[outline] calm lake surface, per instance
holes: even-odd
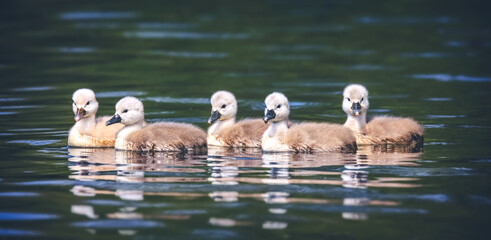
[[[491,207],[491,124],[491,45],[490,4],[486,1],[340,1],[38,1],[14,0],[0,3],[0,238],[101,239],[487,239],[490,233]],[[363,83],[370,91],[370,115],[388,115],[412,117],[425,127],[424,151],[408,152],[398,148],[378,149],[362,148],[356,153],[304,154],[265,154],[253,149],[228,149],[210,148],[207,152],[183,155],[170,153],[149,154],[122,152],[111,149],[67,148],[68,129],[74,124],[71,95],[77,88],[88,87],[96,92],[100,106],[98,115],[113,115],[115,103],[122,97],[132,95],[144,100],[147,121],[176,121],[192,123],[206,130],[210,109],[209,98],[215,90],[230,90],[239,100],[239,118],[262,117],[265,96],[274,90],[284,92],[292,103],[292,121],[326,121],[343,124],[346,116],[341,109],[342,90],[349,83]]]

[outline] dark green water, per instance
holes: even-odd
[[[490,123],[491,51],[490,4],[485,1],[213,1],[11,1],[0,2],[0,238],[101,239],[392,239],[486,239],[489,235],[491,192]],[[283,91],[292,103],[292,120],[344,122],[345,116],[341,109],[341,92],[348,83],[362,83],[370,90],[370,113],[412,117],[426,127],[424,151],[417,153],[376,153],[361,151],[355,154],[282,154],[270,155],[253,152],[211,150],[199,155],[156,154],[152,155],[123,153],[112,150],[68,149],[66,145],[68,130],[73,123],[71,94],[78,88],[87,87],[96,91],[100,106],[99,115],[111,115],[118,99],[129,94],[144,100],[147,121],[187,121],[206,129],[210,111],[209,98],[214,91],[224,89],[234,92],[239,100],[239,117],[262,117],[264,96],[273,91]]]

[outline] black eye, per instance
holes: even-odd
[[[121,113],[127,113],[129,111],[126,109]]]
[[[363,102],[364,98],[362,97],[360,101],[361,102]]]
[[[282,105],[280,104],[278,105],[277,106],[276,108],[278,109],[281,108]]]
[[[226,104],[223,104],[221,107],[222,109],[225,108],[226,108]]]
[[[74,105],[76,106],[76,103],[74,101],[73,104]]]
[[[350,98],[347,98],[348,101],[351,101]]]
[[[85,104],[88,105],[90,104],[90,101],[89,101]]]

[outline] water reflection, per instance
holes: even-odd
[[[193,32],[185,32],[163,31],[138,31],[130,32],[128,31],[123,33],[123,37],[128,38],[153,39],[190,39],[194,40],[217,39],[245,39],[250,38],[250,35],[245,33],[215,33]]]
[[[339,209],[342,218],[352,220],[367,220],[369,209],[377,206],[394,207],[400,204],[391,200],[372,200],[370,195],[363,189],[372,188],[413,188],[421,186],[415,182],[418,178],[384,177],[371,176],[370,171],[378,167],[395,166],[417,166],[422,152],[413,153],[402,147],[379,147],[361,147],[357,154],[348,153],[301,154],[281,153],[263,154],[260,149],[210,147],[206,156],[174,153],[139,153],[104,149],[68,148],[71,174],[69,178],[78,182],[70,191],[78,197],[95,199],[72,205],[71,214],[83,216],[92,220],[73,223],[78,227],[85,227],[95,232],[98,228],[116,228],[123,231],[119,234],[131,234],[137,228],[160,225],[162,220],[190,220],[197,210],[201,214],[208,214],[205,202],[210,201],[219,204],[238,203],[253,200],[269,205],[265,213],[271,216],[260,223],[263,229],[286,229],[290,223],[273,216],[285,216],[289,214],[288,208],[292,204],[329,205]],[[149,214],[144,208],[163,208],[168,204],[148,204],[146,199],[155,197],[177,199],[191,202],[200,201],[205,209],[171,211]],[[210,225],[221,227],[246,226],[255,224],[253,222],[234,218],[225,218],[211,214],[207,220]],[[329,198],[314,188],[320,185],[350,189],[357,197],[335,197]],[[308,196],[299,192],[292,192],[287,186],[303,185],[305,190],[312,192]],[[118,207],[114,211],[102,213],[97,211],[97,205]],[[256,191],[250,192],[250,185],[271,186],[266,188],[255,187]],[[113,196],[121,200],[102,200],[105,196]],[[198,189],[187,188],[195,184],[200,184]],[[148,223],[127,222],[127,221],[148,221]]]
[[[132,18],[136,16],[136,14],[132,12],[68,12],[60,15],[60,18],[64,20],[89,20],[114,19],[123,19]]]

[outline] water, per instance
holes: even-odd
[[[153,1],[81,2],[20,0],[3,2],[0,11],[0,155],[0,237],[5,238],[54,238],[155,239],[159,238],[230,239],[272,238],[285,239],[442,239],[483,239],[489,236],[491,193],[489,186],[491,172],[490,135],[491,29],[489,25],[489,4],[484,1],[451,2],[445,1],[216,1]],[[283,91],[292,102],[292,120],[344,122],[345,116],[341,109],[341,93],[345,85],[353,82],[365,84],[370,91],[371,113],[412,117],[425,127],[424,152],[408,153],[399,148],[361,149],[355,154],[263,154],[259,151],[211,149],[204,153],[182,155],[161,153],[143,154],[120,152],[109,149],[79,149],[66,147],[67,132],[73,123],[71,96],[76,88],[87,87],[95,90],[100,104],[99,115],[112,115],[116,100],[128,94],[144,100],[147,121],[188,121],[206,129],[210,110],[208,99],[215,90],[225,89],[234,92],[239,100],[239,117],[262,117],[264,96],[273,91]]]

